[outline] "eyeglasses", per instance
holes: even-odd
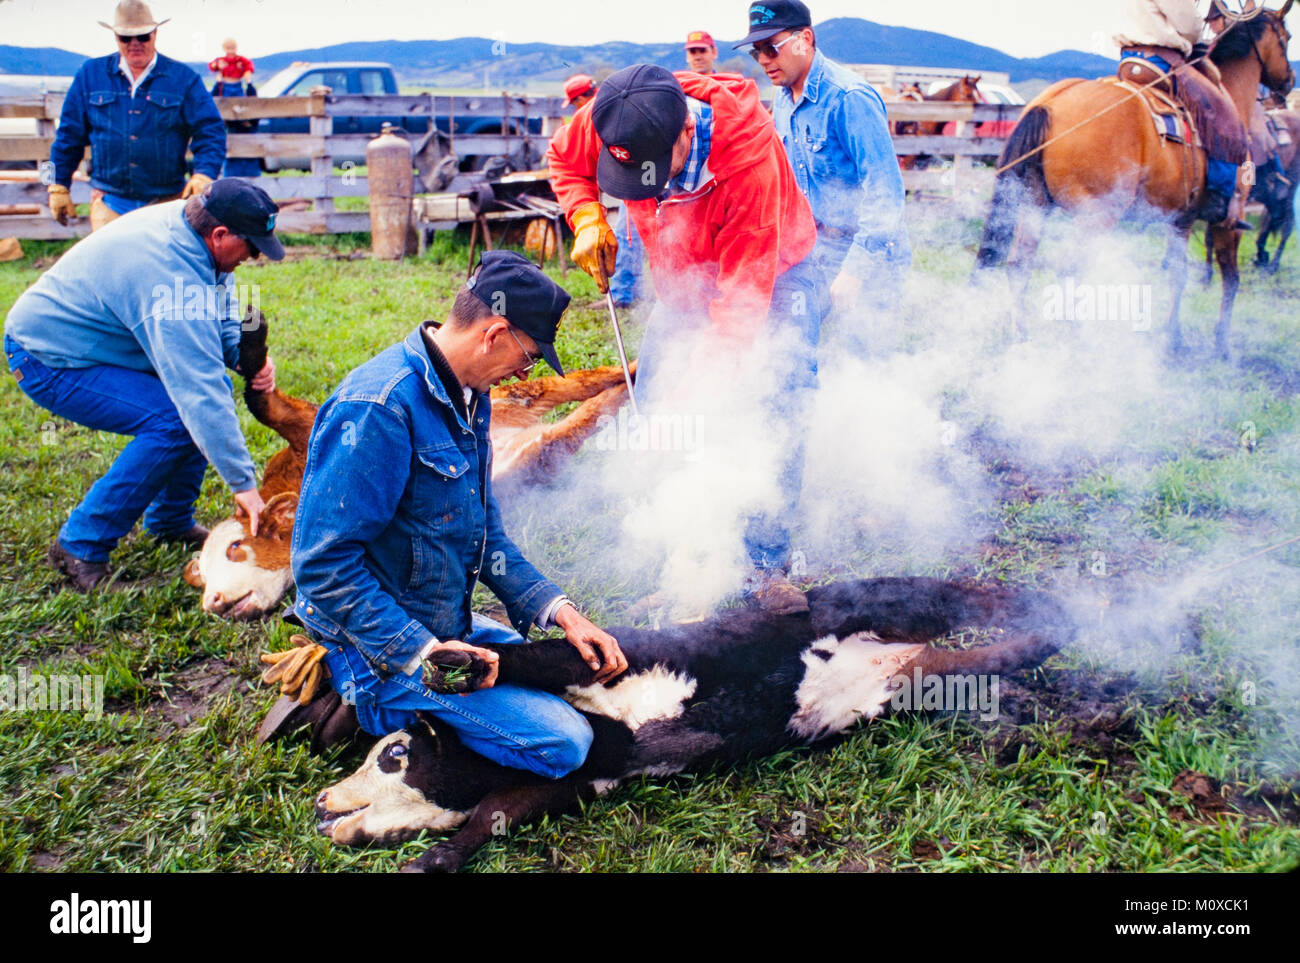
[[[527,366],[517,369],[524,374],[529,373],[537,364],[541,359],[541,354],[535,357],[529,353],[518,339],[510,328],[506,328],[524,355],[528,362]]]
[[[687,54],[703,54],[708,52],[711,48],[707,47],[691,47],[687,48]]]
[[[116,35],[117,41],[124,45],[128,45],[133,41],[137,41],[142,44],[148,43],[154,35],[153,31],[138,35]]]
[[[751,57],[757,61],[762,56],[770,58],[775,58],[778,54],[781,48],[797,37],[799,33],[792,33],[791,36],[776,44],[774,44],[769,41],[763,41],[752,45],[749,51]]]

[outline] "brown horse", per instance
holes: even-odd
[[[1131,90],[1108,81],[1072,79],[1053,84],[1027,106],[1000,160],[992,205],[978,252],[976,270],[1007,264],[1020,315],[1032,259],[1040,240],[1046,213],[1053,205],[1088,220],[1091,228],[1110,230],[1123,218],[1153,209],[1162,213],[1169,239],[1164,265],[1169,270],[1173,296],[1169,322],[1169,347],[1172,354],[1184,351],[1178,312],[1187,274],[1186,245],[1205,182],[1208,161],[1203,149],[1163,138],[1157,132],[1142,98]],[[1223,84],[1245,124],[1249,122],[1259,82],[1284,93],[1294,82],[1286,51],[1290,36],[1283,21],[1294,0],[1288,0],[1279,11],[1264,10],[1231,26],[1217,39],[1212,58],[1222,74]],[[1223,292],[1215,338],[1217,355],[1227,358],[1229,325],[1238,283],[1236,255],[1240,233],[1231,227],[1240,216],[1244,199],[1238,195],[1224,224],[1212,227],[1210,234],[1223,279]],[[1017,317],[1012,326],[1022,335]]]
[[[922,95],[918,86],[913,84],[906,87],[900,92],[899,99],[915,100],[919,98],[910,94],[911,89],[924,100],[928,102],[949,102],[982,103],[984,99],[977,86],[981,76],[971,76],[967,75],[932,94]],[[918,136],[938,136],[951,121],[936,121],[934,122],[900,122],[900,128],[905,124],[910,128],[906,132],[900,129],[894,132],[897,134],[909,133]],[[898,160],[901,169],[906,170],[914,169],[930,158],[930,155],[900,155]]]
[[[1267,186],[1259,176],[1253,198],[1263,203],[1265,209],[1258,228],[1255,263],[1264,273],[1273,274],[1277,272],[1283,252],[1294,226],[1296,193],[1300,185],[1300,111],[1288,110],[1274,110],[1266,112],[1260,106],[1257,111],[1256,124],[1251,128],[1252,144],[1259,140],[1275,140],[1271,136],[1266,138],[1258,135],[1268,131],[1268,119],[1289,135],[1289,143],[1276,143],[1276,153],[1286,180],[1274,186],[1279,189],[1270,194]],[[1275,253],[1270,256],[1267,246],[1270,236],[1276,232],[1280,237]]]

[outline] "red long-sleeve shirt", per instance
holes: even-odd
[[[210,62],[208,66],[209,71],[220,73],[223,80],[240,81],[246,73],[254,72],[254,62],[240,54],[228,55],[224,54]]]
[[[750,340],[764,325],[776,277],[808,256],[816,241],[816,227],[809,204],[799,189],[785,151],[753,81],[734,74],[701,75],[683,70],[675,74],[688,96],[711,103],[713,127],[708,165],[714,179],[693,194],[625,203],[646,248],[658,296],[671,307],[695,312],[704,302],[717,332]],[[592,124],[591,105],[586,105],[554,136],[547,154],[553,188],[567,215],[587,202],[600,201],[595,169],[603,146]]]

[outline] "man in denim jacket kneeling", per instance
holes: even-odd
[[[557,587],[527,561],[505,532],[491,486],[490,387],[513,375],[524,379],[540,357],[562,371],[552,341],[570,297],[530,262],[512,252],[485,252],[477,272],[458,294],[446,324],[422,323],[408,337],[350,373],[319,411],[313,428],[292,541],[292,566],[299,596],[287,618],[305,625],[327,651],[323,658],[349,723],[331,728],[330,743],[360,727],[376,738],[414,723],[417,712],[427,712],[455,730],[463,743],[495,762],[558,779],[582,765],[592,739],[591,727],[580,714],[555,695],[494,682],[496,654],[476,647],[484,643],[522,642],[530,626],[561,628],[603,681],[619,675],[628,665],[615,639],[584,618]],[[442,696],[424,686],[421,663],[448,648],[474,650],[493,666],[477,692]],[[472,591],[479,578],[505,602],[514,630],[471,611]],[[291,714],[277,730],[289,729],[296,717]]]

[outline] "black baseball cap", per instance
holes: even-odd
[[[810,9],[799,0],[759,0],[749,6],[749,34],[740,42],[732,46],[736,49],[768,39],[785,30],[801,29],[812,26]]]
[[[495,313],[532,338],[538,345],[546,361],[562,377],[564,372],[554,347],[555,336],[562,316],[570,302],[570,295],[548,277],[531,261],[515,252],[507,251],[489,251],[482,254],[475,273],[467,280],[466,287]]]
[[[245,238],[272,261],[284,258],[284,250],[274,231],[278,207],[261,188],[239,178],[222,178],[209,185],[202,194],[203,205],[219,222],[235,234]]]
[[[686,98],[680,83],[670,71],[654,64],[639,64],[617,71],[601,84],[592,108],[592,118],[595,129],[604,146],[597,163],[597,182],[602,191],[624,200],[643,200],[657,196],[665,190],[670,177],[673,146],[682,132],[687,116]]]

